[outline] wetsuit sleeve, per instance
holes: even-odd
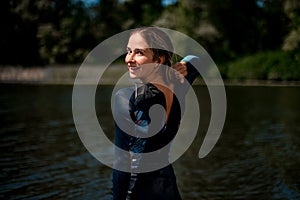
[[[199,74],[197,67],[200,67],[201,63],[202,65],[200,58],[196,56],[190,55],[189,55],[185,57],[179,62],[186,62],[187,66],[187,74],[185,78],[188,82],[191,85]]]
[[[186,95],[192,84],[199,74],[198,70],[197,69],[202,63],[199,57],[189,55],[185,57],[179,62],[186,62],[187,66],[187,76],[186,74],[185,79],[184,83],[181,83],[177,80],[173,81],[174,87],[174,91],[177,98],[181,104],[181,108],[183,112],[181,113],[182,115],[184,114],[185,106],[185,99]]]
[[[117,122],[122,122],[122,126],[131,126],[130,120],[131,120],[129,113],[129,103],[128,96],[134,91],[127,88],[121,90],[116,93],[114,100],[114,108],[115,130],[114,143],[115,141],[115,153],[114,166],[112,178],[113,186],[112,190],[113,194],[113,200],[122,200],[126,199],[127,192],[130,179],[130,175],[129,171],[130,165],[129,144],[130,136],[126,133],[119,127]],[[125,169],[123,170],[117,170],[119,169]]]

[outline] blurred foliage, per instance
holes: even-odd
[[[290,21],[289,27],[290,27],[289,33],[285,38],[283,45],[283,50],[290,51],[291,51],[298,54],[298,59],[300,56],[300,1],[298,0],[286,0],[284,6],[284,10]]]
[[[293,55],[287,52],[281,51],[272,51],[268,52],[258,53],[250,56],[246,56],[231,63],[229,63],[228,70],[228,79],[249,79],[272,80],[300,80],[300,60],[295,59],[295,55]]]
[[[0,17],[2,28],[0,35],[1,54],[0,65],[20,65],[24,66],[58,64],[82,63],[85,57],[94,47],[107,38],[122,31],[141,26],[158,26],[173,29],[185,33],[200,43],[208,52],[216,62],[221,64],[221,70],[225,78],[233,76],[226,73],[233,69],[224,67],[229,62],[251,54],[255,54],[255,59],[260,60],[257,56],[262,52],[266,52],[283,50],[282,55],[291,55],[299,64],[300,54],[300,5],[299,0],[203,0],[178,0],[169,5],[163,6],[161,0],[101,0],[96,3],[88,5],[82,0],[6,0],[0,2]],[[253,66],[253,73],[258,74],[265,69],[256,68],[260,65]],[[266,78],[265,75],[256,78]],[[247,76],[252,77],[251,73]]]

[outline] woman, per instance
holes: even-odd
[[[147,153],[157,151],[169,144],[175,136],[178,130],[182,113],[178,99],[174,94],[174,90],[178,88],[175,83],[183,80],[183,75],[189,74],[188,82],[192,82],[198,73],[187,67],[186,63],[178,63],[172,66],[183,74],[173,73],[170,69],[172,61],[173,51],[173,46],[170,39],[166,33],[159,29],[154,27],[146,27],[134,30],[129,37],[127,48],[127,54],[125,59],[129,72],[131,78],[141,80],[142,84],[133,91],[129,89],[121,90],[116,94],[115,99],[117,109],[115,108],[117,118],[124,122],[132,120],[135,124],[128,123],[130,134],[123,130],[116,122],[115,139],[115,145],[129,153],[126,156],[116,153],[115,166],[128,166],[130,172],[125,172],[115,169],[113,171],[113,199],[116,200],[161,200],[174,200],[181,199],[177,186],[173,169],[168,160],[169,151],[160,152],[160,160],[148,162],[141,153]],[[151,118],[149,112],[150,108],[156,104],[161,105],[165,110],[165,114],[157,116],[153,123],[159,123],[157,126],[161,127],[155,135],[146,137],[146,135],[151,133]],[[158,162],[165,162],[165,167],[154,171],[143,173],[138,173],[139,169],[149,165],[153,166],[161,164]],[[123,101],[125,95],[122,94],[130,92],[131,94],[129,101]],[[131,119],[124,117],[128,107]],[[128,102],[129,105],[123,105],[122,102]]]

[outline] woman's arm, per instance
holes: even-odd
[[[177,72],[175,72],[175,76],[179,81],[181,84],[185,84],[184,83],[185,78],[189,83],[190,84],[192,84],[195,79],[199,74],[197,67],[203,67],[200,58],[196,56],[190,55],[189,55],[185,57],[179,62],[178,62],[171,67]]]

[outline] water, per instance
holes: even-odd
[[[188,150],[174,165],[180,191],[185,200],[208,199],[300,199],[300,175],[299,171],[300,157],[300,87],[227,87],[228,109],[225,126],[220,139],[211,153],[202,160],[197,157],[200,146],[209,122],[210,112],[209,96],[205,87],[198,86],[194,88],[199,96],[201,112],[200,128],[196,139]],[[111,198],[111,169],[101,164],[87,152],[79,138],[73,122],[71,106],[72,86],[26,85],[11,85],[1,84],[0,89],[0,117],[1,121],[0,132],[0,164],[1,168],[0,179],[0,199],[102,199],[106,200]],[[103,87],[97,89],[96,104],[97,115],[102,116],[99,121],[109,138],[113,138],[113,124],[111,120],[110,103],[110,94],[112,87],[108,86]]]

